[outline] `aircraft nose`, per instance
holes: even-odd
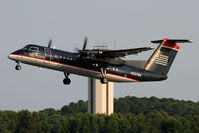
[[[17,51],[10,53],[8,56],[8,58],[12,60],[16,59],[16,55],[14,55],[18,52]]]
[[[10,55],[9,53],[8,58],[12,60],[13,59],[13,55],[11,53]]]
[[[16,50],[18,51],[15,51],[9,54],[8,57],[9,59],[14,60],[18,59],[18,56],[16,55],[20,54],[20,50]]]
[[[11,59],[11,55],[8,55],[8,58]]]

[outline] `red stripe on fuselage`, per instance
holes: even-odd
[[[120,77],[123,78],[124,78],[135,81],[135,82],[139,82],[139,80],[133,79],[126,77],[122,76],[109,73],[107,73],[107,74]]]
[[[59,64],[68,66],[78,68],[87,70],[96,72],[100,72],[95,70],[79,67],[75,66],[61,63],[47,60],[39,58],[28,56],[15,54],[11,54],[11,55],[24,57],[29,58],[40,60],[45,61],[49,61],[50,62]],[[139,80],[134,79],[122,76],[109,73],[106,73],[110,75],[119,77],[131,80],[135,82],[138,82]]]

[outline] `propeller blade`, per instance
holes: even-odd
[[[48,44],[48,48],[50,48],[52,44],[52,39],[50,39]]]
[[[86,49],[87,41],[88,40],[86,36],[85,38],[83,48],[82,50],[85,50]]]

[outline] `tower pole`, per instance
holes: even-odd
[[[114,111],[114,89],[113,82],[109,82],[106,84],[101,84],[100,80],[96,79],[89,78],[88,81],[88,112],[92,113],[93,114],[104,114],[109,115],[113,113]]]

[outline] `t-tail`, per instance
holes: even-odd
[[[192,43],[192,41],[188,40],[172,39],[168,39],[166,38],[162,40],[151,41],[152,43],[156,43],[159,44],[159,45],[155,51],[149,59],[146,64],[145,69],[149,71],[155,72],[159,74],[167,75],[172,64],[180,48],[176,43]]]

